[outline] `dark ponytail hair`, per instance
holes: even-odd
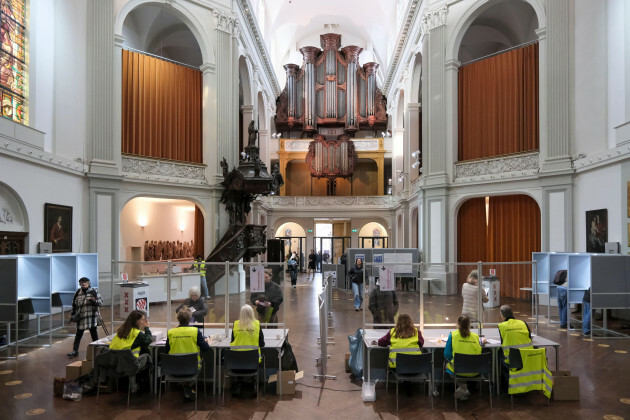
[[[460,334],[463,338],[467,338],[470,334],[470,320],[468,316],[469,315],[463,314],[459,316],[457,321]]]

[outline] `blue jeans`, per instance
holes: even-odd
[[[583,325],[582,329],[584,334],[590,335],[591,331],[591,307],[590,302],[583,301],[582,303],[583,307]]]
[[[567,289],[564,287],[557,287],[557,297],[559,314],[561,326],[567,326]]]
[[[354,308],[358,309],[358,308],[362,307],[363,299],[362,288],[363,284],[358,284],[353,282],[352,284],[352,288],[354,296]]]
[[[201,289],[202,297],[207,298],[205,297],[209,297],[209,295],[206,278],[205,275],[201,275],[200,278]]]

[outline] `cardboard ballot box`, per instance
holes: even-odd
[[[66,366],[66,376],[65,376],[67,380],[72,380],[76,379],[81,376],[82,372],[82,368],[83,362],[81,361],[76,361],[72,363],[71,363]]]
[[[280,395],[289,395],[295,394],[295,387],[296,381],[302,378],[304,373],[303,371],[295,372],[297,371],[282,371],[281,376],[281,394],[280,393],[280,387],[276,385],[277,393]],[[273,383],[278,381],[278,375],[274,374],[269,377],[268,383]]]
[[[551,398],[554,400],[580,400],[579,381],[579,377],[575,376],[571,376],[571,371],[555,371],[551,372],[553,377],[553,386]]]

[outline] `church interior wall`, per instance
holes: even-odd
[[[1,163],[0,180],[13,190],[23,202],[28,214],[29,227],[28,253],[37,253],[37,242],[48,241],[48,234],[44,235],[44,204],[49,203],[72,207],[73,220],[72,227],[72,251],[77,252],[87,252],[88,248],[89,229],[86,229],[85,223],[87,212],[85,205],[87,196],[87,185],[83,177],[62,172],[42,166],[32,164],[13,158],[4,156]]]
[[[608,242],[621,242],[623,255],[628,252],[628,246],[622,242],[622,229],[627,229],[624,222],[622,225],[622,216],[627,216],[626,212],[621,210],[626,208],[625,202],[622,204],[622,195],[618,193],[626,182],[622,178],[621,164],[615,164],[583,172],[579,172],[574,176],[573,209],[573,234],[574,242],[572,252],[586,252],[586,211],[602,209],[608,209]]]

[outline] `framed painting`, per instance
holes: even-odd
[[[595,253],[605,253],[605,244],[608,240],[607,233],[607,209],[602,209],[598,210],[586,211],[586,252]]]
[[[47,203],[45,203],[44,216],[44,241],[52,242],[52,252],[72,252],[72,207]]]

